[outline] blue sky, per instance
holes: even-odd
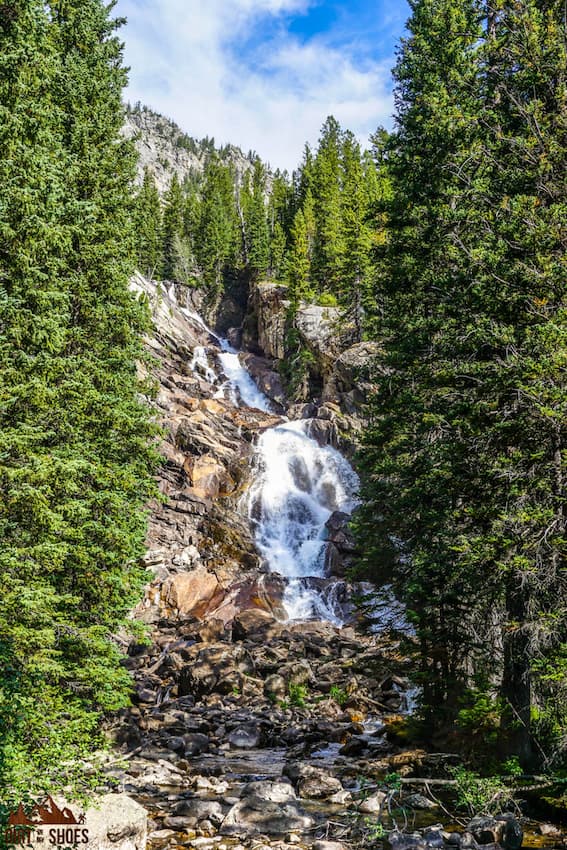
[[[253,149],[274,167],[293,169],[298,164],[305,141],[315,144],[325,117],[333,113],[344,127],[353,130],[364,143],[379,124],[391,126],[392,103],[390,70],[409,9],[404,0],[242,0],[118,0],[117,13],[129,19],[121,33],[126,45],[126,63],[131,66],[128,98],[133,102],[139,100],[174,119],[187,132],[195,137],[214,136],[217,144],[232,142],[246,150]]]

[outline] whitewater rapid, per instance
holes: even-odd
[[[288,579],[283,604],[289,619],[323,619],[340,626],[343,622],[341,603],[342,582],[331,582],[324,586],[311,580],[325,578],[326,524],[332,513],[338,511],[351,512],[356,505],[359,482],[357,475],[346,459],[332,447],[319,445],[308,433],[311,420],[288,421],[264,431],[259,438],[253,463],[257,474],[242,503],[254,528],[256,544],[271,572],[278,573]],[[218,387],[214,396],[227,399],[236,406],[244,406],[268,412],[274,411],[271,402],[259,389],[240,361],[238,351],[225,339],[212,332],[197,313],[181,307],[183,313],[205,330],[217,343],[220,349],[216,355],[223,373],[220,377],[210,364],[205,347],[195,347],[191,368],[204,375],[209,382]]]

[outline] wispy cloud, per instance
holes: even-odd
[[[360,53],[355,44],[343,43],[338,48],[335,33],[312,33],[308,38],[290,34],[287,25],[291,17],[308,12],[311,0],[174,0],[119,0],[117,11],[128,18],[128,26],[121,31],[126,43],[126,60],[131,67],[129,97],[131,101],[140,100],[176,120],[185,131],[195,136],[214,136],[218,143],[232,142],[246,149],[254,149],[275,167],[296,167],[305,141],[315,142],[321,125],[328,114],[334,114],[343,125],[351,129],[364,141],[380,122],[389,124],[392,107],[389,85],[390,58],[385,60]]]

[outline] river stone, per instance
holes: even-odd
[[[466,828],[480,845],[499,844],[507,850],[520,850],[523,842],[523,829],[518,820],[511,814],[504,814],[497,817],[483,816],[478,816],[472,819]]]
[[[230,809],[221,827],[220,834],[252,835],[256,834],[279,835],[302,831],[313,826],[313,819],[300,808],[296,795],[291,785],[280,782],[266,781],[249,782],[242,790],[240,801]]]
[[[437,808],[437,804],[423,795],[416,793],[404,797],[404,804],[410,808],[417,810],[425,810]]]
[[[209,800],[197,798],[192,798],[182,801],[175,806],[174,813],[177,816],[195,818],[199,821],[206,820],[220,824],[223,819],[223,809],[221,804],[214,800]]]
[[[382,811],[387,795],[382,792],[378,791],[373,794],[362,801],[359,806],[359,810],[364,813],[371,814],[377,814]]]
[[[295,785],[300,797],[315,799],[322,799],[330,797],[342,791],[343,787],[340,781],[326,770],[307,764],[299,762],[293,762],[285,765],[283,773],[290,778]]]
[[[239,749],[252,749],[257,748],[260,744],[260,740],[261,736],[259,728],[254,724],[250,724],[237,727],[228,735],[227,739],[231,747]]]
[[[207,735],[200,733],[188,733],[183,736],[183,740],[186,757],[193,757],[209,751],[209,739]]]

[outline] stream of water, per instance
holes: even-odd
[[[331,446],[321,446],[308,435],[309,419],[285,422],[263,432],[258,441],[254,461],[256,476],[243,503],[254,528],[257,546],[272,572],[278,573],[288,580],[283,602],[289,619],[322,619],[340,625],[344,622],[340,599],[343,582],[333,582],[323,587],[309,579],[324,579],[326,538],[326,522],[335,510],[350,512],[355,505],[359,482],[356,474],[346,459]],[[219,387],[214,395],[229,399],[233,404],[271,412],[273,408],[270,401],[259,389],[240,361],[238,351],[225,339],[212,332],[197,313],[182,307],[182,312],[206,331],[218,343],[220,350],[217,356],[225,381],[221,379],[210,365],[205,347],[195,348],[191,368]]]

